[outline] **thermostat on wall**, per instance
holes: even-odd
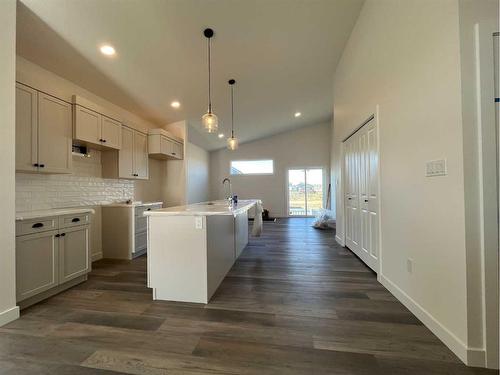
[[[426,177],[443,176],[447,175],[446,159],[440,159],[438,160],[434,160],[426,162]]]

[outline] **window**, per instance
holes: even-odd
[[[231,161],[230,172],[231,175],[252,175],[273,174],[274,172],[273,160],[247,160],[243,161]]]

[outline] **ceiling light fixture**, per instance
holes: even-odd
[[[179,108],[180,106],[180,102],[176,101],[172,101],[174,102],[171,102],[171,107],[175,108]]]
[[[301,116],[301,112],[297,112],[294,114],[294,118],[295,116],[296,118]]]
[[[223,133],[219,133],[218,136],[218,138],[222,139],[224,136],[224,134]]]
[[[209,133],[213,133],[217,131],[218,127],[218,119],[216,115],[212,113],[211,92],[211,39],[214,35],[214,31],[210,28],[206,28],[203,33],[207,39],[208,49],[208,109],[207,113],[202,116],[202,123],[205,130]]]
[[[234,135],[234,84],[237,82],[233,79],[230,79],[228,82],[230,86],[231,90],[231,137],[227,139],[227,146],[229,150],[235,150],[237,149],[239,144],[238,140]]]
[[[107,44],[100,46],[100,52],[105,55],[108,56],[112,56],[116,54],[115,48],[112,46]]]

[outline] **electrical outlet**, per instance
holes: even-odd
[[[203,229],[203,217],[199,216],[198,216],[196,217],[195,218],[195,228],[198,229]]]
[[[414,268],[413,262],[414,262],[412,258],[408,258],[407,261],[407,272],[411,274],[413,273],[413,266]]]

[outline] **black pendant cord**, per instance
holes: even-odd
[[[231,138],[234,138],[234,98],[233,85],[231,85]]]
[[[208,39],[208,89],[209,95],[208,108],[208,112],[211,113],[212,113],[211,93],[211,41],[209,37]]]

